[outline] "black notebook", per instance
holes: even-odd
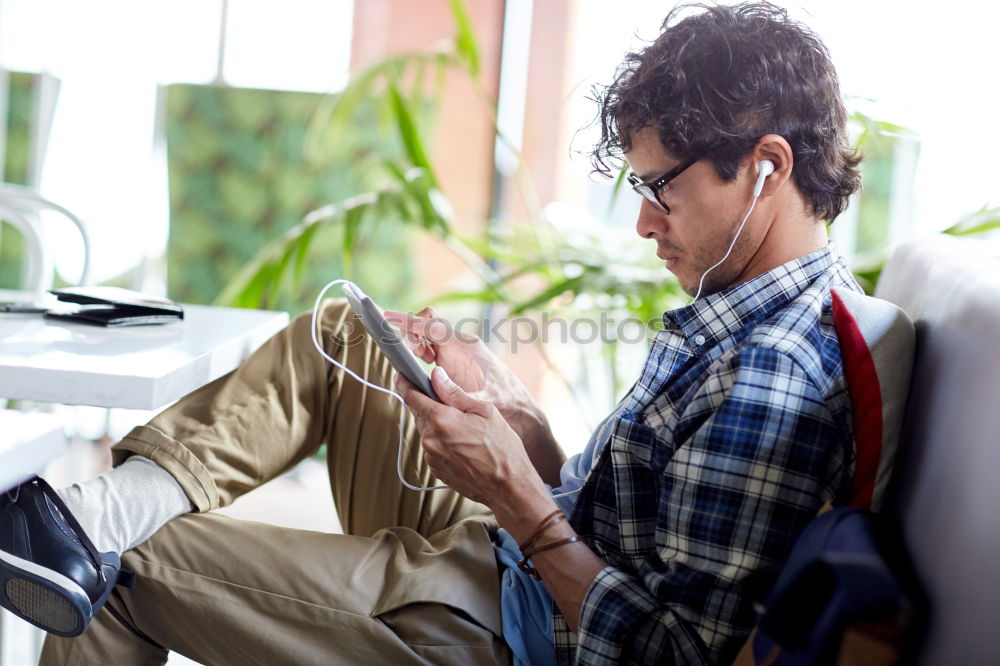
[[[140,325],[163,324],[183,320],[183,308],[174,301],[116,287],[76,287],[63,289],[49,290],[58,300],[73,305],[66,309],[51,309],[44,314],[48,318],[77,322],[108,327],[119,327]]]

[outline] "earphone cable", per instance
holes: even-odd
[[[330,282],[322,288],[317,297],[312,311],[311,324],[311,336],[313,343],[317,350],[326,361],[341,369],[347,374],[366,386],[391,396],[400,403],[401,413],[397,454],[397,475],[403,485],[409,489],[420,492],[449,489],[446,484],[424,487],[413,485],[404,479],[402,465],[405,440],[404,436],[407,414],[407,408],[402,397],[396,392],[372,383],[361,377],[341,363],[327,354],[321,345],[319,340],[318,313],[323,297],[329,289],[336,285],[350,284],[350,281],[343,279],[337,279]],[[580,489],[563,493],[553,494],[553,499],[577,493]]]
[[[755,195],[752,201],[749,209],[744,217],[725,254],[721,259],[703,273],[699,282],[698,289],[695,296],[689,304],[694,303],[700,296],[703,286],[705,278],[710,272],[722,264],[729,256],[734,248],[737,241],[746,223],[754,209],[757,199],[758,201],[759,195]]]

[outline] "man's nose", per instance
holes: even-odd
[[[648,200],[643,199],[640,208],[636,223],[636,232],[643,238],[652,238],[656,235],[665,233],[668,225],[668,219],[665,213]]]

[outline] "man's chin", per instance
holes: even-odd
[[[696,292],[698,284],[698,279],[686,275],[686,271],[677,271],[668,264],[667,266],[667,270],[677,281],[683,292],[689,296],[694,296]]]
[[[715,277],[711,274],[705,279],[703,284],[701,284],[702,275],[700,273],[694,276],[685,276],[675,275],[683,292],[689,297],[694,298],[699,292],[700,286],[700,298],[707,296],[722,290],[726,286],[711,278]]]
[[[675,280],[676,278],[681,289],[687,296],[692,297],[695,295],[697,288],[697,281],[692,282],[674,274]]]
[[[694,297],[697,293],[702,274],[698,273],[694,275],[689,275],[690,271],[684,270],[683,265],[675,259],[672,261],[665,261],[665,266],[678,282],[683,292],[690,297]],[[715,292],[716,286],[710,275],[709,279],[704,283],[701,296],[708,295],[710,287]]]
[[[696,293],[696,289],[691,287],[687,287],[682,284],[681,287],[682,291],[689,297],[693,298]]]

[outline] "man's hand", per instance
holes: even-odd
[[[472,396],[450,379],[442,367],[436,367],[432,374],[432,383],[443,404],[438,403],[425,396],[400,374],[396,375],[396,388],[413,414],[420,434],[426,460],[434,475],[464,496],[489,506],[500,519],[521,514],[538,504],[540,512],[551,505],[551,499],[517,435],[492,404]]]
[[[528,539],[541,520],[556,508],[554,501],[533,467],[517,435],[491,403],[473,397],[449,379],[441,366],[432,372],[432,384],[443,405],[424,395],[402,376],[397,374],[396,388],[414,415],[428,465],[436,476],[462,495],[484,504],[492,510],[500,526],[504,528],[520,543]],[[545,584],[572,629],[578,629],[583,599],[596,574],[607,565],[581,541],[532,555],[532,562],[541,574]],[[546,531],[546,541],[552,542],[574,536],[575,532],[566,520]]]
[[[388,321],[401,329],[415,354],[427,363],[435,363],[444,369],[449,377],[472,398],[493,405],[521,439],[531,461],[543,479],[553,485],[559,484],[559,469],[565,458],[552,435],[547,420],[522,383],[499,358],[478,337],[457,331],[434,310],[428,307],[414,315],[388,310],[384,313]]]

